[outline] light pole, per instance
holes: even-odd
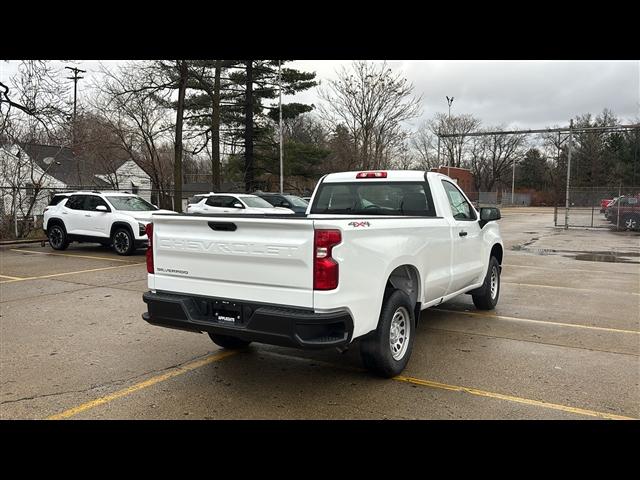
[[[454,99],[453,95],[451,98],[447,96],[446,97],[447,101],[449,110],[448,118],[449,128],[451,125],[451,106],[454,100]],[[451,155],[448,155],[448,167],[447,174],[450,178],[450,167]]]

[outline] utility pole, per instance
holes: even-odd
[[[281,71],[281,59],[278,62],[279,67],[278,74],[279,98],[279,130],[280,170],[280,193],[283,194],[284,173],[283,168],[283,140],[282,117],[282,94]]]
[[[72,123],[71,142],[72,150],[75,156],[76,138],[76,128],[77,106],[77,84],[79,80],[85,78],[78,75],[80,73],[85,73],[87,72],[76,67],[64,67],[70,70],[74,73],[74,77],[68,77],[66,78],[74,81],[74,102]],[[77,176],[77,180],[79,187],[82,183],[80,163],[78,159],[76,159]]]
[[[447,95],[446,97],[449,109],[448,118],[449,128],[451,125],[451,106],[453,102],[454,99],[453,95],[450,99]],[[450,178],[450,165],[451,155],[449,155],[448,158],[448,167],[447,174]]]
[[[72,137],[72,143],[75,144],[75,130],[77,110],[77,86],[78,80],[85,78],[77,75],[80,73],[86,73],[86,71],[79,69],[75,67],[65,67],[65,69],[69,69],[74,73],[74,77],[68,77],[66,78],[74,81],[74,104],[73,115],[72,122],[73,120]]]

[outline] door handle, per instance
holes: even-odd
[[[68,213],[69,212],[63,211],[62,214],[67,215]]]
[[[460,231],[459,234],[460,238],[461,237],[467,236],[467,232],[465,231]]]
[[[87,214],[83,215],[86,217],[90,217],[93,215]]]

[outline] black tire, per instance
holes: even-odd
[[[134,252],[135,248],[134,238],[129,230],[125,228],[119,228],[114,231],[111,239],[112,245],[115,252],[119,255],[126,256],[130,255]]]
[[[382,306],[377,329],[372,333],[363,338],[360,345],[361,358],[366,368],[376,374],[385,378],[391,378],[401,373],[407,365],[411,354],[415,333],[414,305],[407,294],[400,290],[394,290]],[[398,341],[395,342],[396,358],[392,352],[391,337],[391,331],[392,321],[397,327]],[[394,323],[395,314],[401,315]],[[401,342],[403,333],[406,337]]]
[[[64,226],[58,223],[53,224],[55,225],[50,226],[47,233],[49,243],[54,250],[63,250],[67,249],[69,245],[69,241]]]
[[[479,289],[477,293],[472,294],[473,303],[479,310],[493,310],[498,302],[500,290],[500,273],[501,269],[498,260],[494,257],[491,256],[487,273],[482,287]],[[495,285],[492,289],[492,276],[495,275]]]
[[[620,225],[622,229],[634,230],[638,230],[640,227],[640,216],[631,214],[625,216],[621,219],[621,223]]]
[[[215,334],[208,332],[209,336],[214,343],[219,346],[223,348],[230,349],[238,349],[243,348],[248,346],[251,342],[234,337],[225,335]]]

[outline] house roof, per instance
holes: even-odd
[[[107,187],[111,184],[95,176],[108,173],[110,168],[119,168],[122,164],[126,163],[127,159],[123,159],[115,160],[108,166],[93,162],[88,161],[81,156],[74,154],[71,148],[60,146],[47,145],[32,143],[20,143],[19,145],[32,160],[44,171],[49,175],[70,186],[94,186]]]

